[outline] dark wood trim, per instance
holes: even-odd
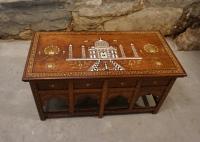
[[[165,90],[158,103],[156,107],[153,111],[152,113],[155,114],[159,111],[160,108],[167,96],[174,83],[176,79],[177,78],[175,78],[171,80],[168,86]]]
[[[103,85],[101,99],[100,104],[99,117],[100,118],[104,117],[103,116],[105,104],[105,99],[107,95],[108,89],[108,82],[109,81],[105,80]]]
[[[133,95],[132,95],[129,107],[130,112],[132,110],[138,98],[141,86],[142,81],[140,80],[138,80],[136,87],[136,89],[134,93],[133,91]]]
[[[71,79],[68,84],[68,86],[69,92],[68,90],[69,94],[69,111],[72,116],[74,113],[74,99],[73,86],[73,82]]]
[[[73,93],[98,93],[102,92],[102,89],[73,89]],[[47,93],[48,94],[52,94],[61,93],[59,94],[65,93],[69,93],[69,91],[67,90],[38,90],[39,93],[43,94]],[[109,91],[133,91],[136,89],[134,88],[109,88]]]
[[[111,115],[124,114],[128,114],[143,113],[150,113],[155,109],[152,107],[148,107],[150,108],[136,108],[132,110],[122,109],[118,109],[117,111],[115,110],[106,110],[104,111],[104,115]],[[89,111],[85,112],[75,112],[73,116],[66,112],[61,112],[49,113],[51,112],[43,114],[46,116],[44,117],[51,118],[57,118],[61,117],[59,118],[66,117],[73,117],[84,116],[82,117],[87,116],[96,116],[99,114],[96,112],[92,112]]]
[[[131,110],[127,109],[123,109],[113,110],[109,110],[105,111],[105,115],[110,114],[128,114],[133,113],[131,114],[136,113],[150,113],[155,109],[153,107],[149,107],[147,108],[135,108]]]
[[[40,98],[36,84],[37,83],[30,81],[32,82],[29,82],[32,92],[32,94],[33,94],[37,109],[41,120],[45,120],[46,119],[44,113],[42,109],[43,108],[41,102],[42,102]]]

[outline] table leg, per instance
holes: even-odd
[[[102,118],[104,113],[105,101],[106,95],[107,97],[108,87],[108,83],[106,80],[103,85],[103,88],[101,96],[100,105],[99,118]]]
[[[69,91],[68,90],[69,94],[69,112],[72,116],[74,113],[74,100],[73,87],[73,81],[69,81],[68,87]]]
[[[162,105],[168,94],[174,83],[176,79],[177,78],[175,78],[171,80],[168,86],[165,90],[157,105],[153,111],[152,113],[155,114],[157,113]]]
[[[30,82],[30,86],[32,91],[32,95],[33,94],[36,105],[40,118],[42,121],[46,119],[42,108],[42,102],[39,95],[37,87],[35,82]]]
[[[136,90],[134,91],[132,96],[131,99],[129,106],[129,110],[132,110],[139,96],[140,89],[141,83],[143,81],[139,80],[137,83],[136,88]]]

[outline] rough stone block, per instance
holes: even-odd
[[[171,34],[171,30],[176,22],[178,20],[182,13],[182,9],[178,8],[164,8],[150,7],[152,8],[147,8],[138,12],[125,16],[113,19],[104,23],[104,29],[107,31],[135,31],[133,30],[140,31],[146,31],[157,30],[161,31],[164,35],[168,35]]]
[[[177,37],[176,40],[175,40],[178,46],[178,50],[200,50],[200,27],[196,28],[189,28],[184,32]]]
[[[15,1],[8,1],[10,2],[1,1],[0,6],[0,38],[11,37],[21,37],[19,34],[26,30],[27,26],[32,31],[50,31],[65,30],[71,22],[71,13],[68,9],[72,4],[72,2],[64,0],[27,0],[25,1],[19,0]]]

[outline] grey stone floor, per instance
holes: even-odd
[[[31,92],[28,84],[21,81],[24,66],[30,42],[28,41],[0,41],[0,142],[131,142],[135,141],[140,142],[198,142],[200,139],[200,64],[200,52],[194,51],[189,52],[175,51],[175,53],[180,60],[185,69],[188,74],[188,78],[182,78],[177,80],[159,113],[155,115],[149,114],[125,115],[107,116],[102,119],[98,119],[97,117],[90,117],[55,119],[49,119],[43,122],[39,120],[37,112]],[[169,43],[173,46],[175,44]]]

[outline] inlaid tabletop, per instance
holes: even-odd
[[[31,45],[24,73],[23,80],[25,81],[38,79],[81,78],[120,77],[128,77],[151,76],[175,76],[179,77],[187,75],[162,36],[159,32],[37,32],[35,35]]]

